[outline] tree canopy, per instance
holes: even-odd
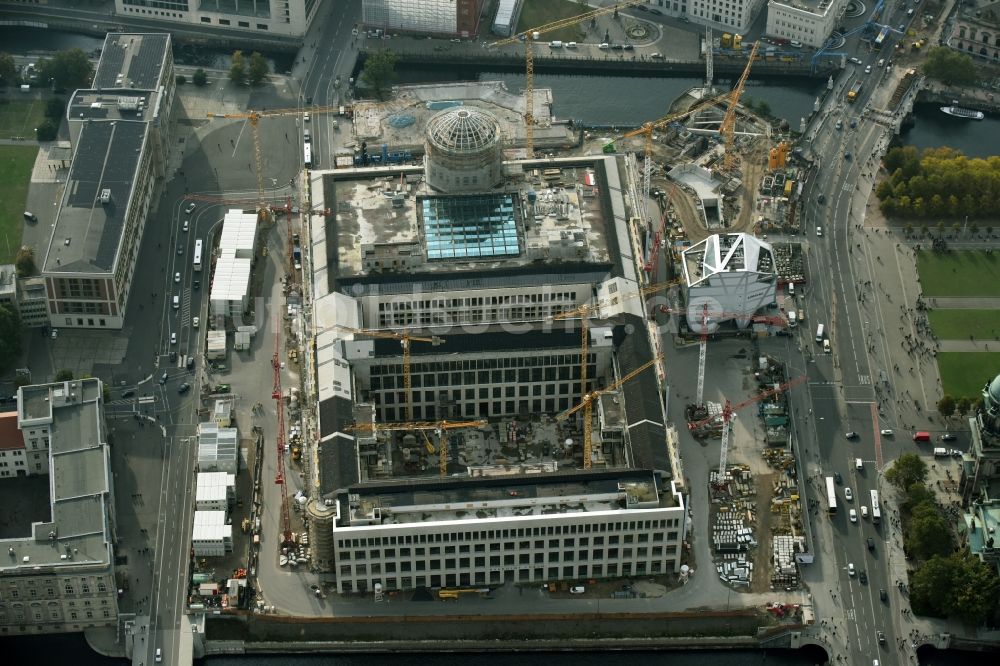
[[[39,81],[47,83],[52,81],[56,88],[67,89],[83,88],[89,86],[93,75],[94,69],[86,54],[82,49],[75,48],[58,52],[50,59],[43,59],[38,62]]]
[[[945,394],[938,402],[938,410],[942,416],[949,417],[955,413],[956,407],[956,401],[951,395]]]
[[[38,141],[54,141],[58,135],[58,125],[50,119],[45,119],[36,129],[36,137]]]
[[[904,536],[907,552],[922,560],[926,560],[935,556],[947,556],[953,552],[953,541],[949,524],[945,519],[936,505],[931,502],[925,501],[914,507],[913,514],[907,524]]]
[[[907,453],[900,456],[886,472],[885,476],[887,480],[901,490],[909,489],[914,484],[922,483],[926,479],[927,471],[926,463],[918,456],[912,453]]]
[[[18,81],[17,68],[14,59],[9,53],[0,53],[0,86],[13,85]]]
[[[238,50],[233,53],[229,73],[229,77],[230,81],[237,85],[245,85],[247,81],[247,65],[242,52]]]
[[[204,69],[198,68],[194,73],[192,79],[193,84],[198,87],[202,87],[206,85],[208,81],[207,75]]]
[[[947,557],[935,556],[914,572],[910,579],[910,600],[915,613],[940,617],[953,617],[973,626],[981,625],[995,611],[1000,600],[1000,581],[997,577],[995,570],[982,563],[978,558],[965,552],[956,552]]]
[[[259,52],[254,52],[250,55],[247,76],[248,83],[252,86],[258,86],[265,81],[270,71],[267,61]]]
[[[0,305],[0,369],[5,370],[9,368],[19,359],[22,349],[21,323],[17,311],[6,305]]]
[[[972,159],[951,148],[929,148],[919,153],[914,147],[891,149],[884,159],[884,165],[891,175],[876,188],[876,195],[880,201],[880,208],[885,215],[898,218],[925,218],[932,219],[968,217],[973,218],[993,218],[1000,205],[1000,156]]]
[[[361,75],[364,84],[369,87],[377,98],[381,99],[390,86],[396,75],[395,68],[397,61],[396,53],[383,49],[368,56],[365,61]]]
[[[16,254],[14,263],[18,276],[22,278],[28,277],[35,274],[36,270],[35,258],[33,249],[29,246],[22,246]]]
[[[971,56],[959,52],[949,47],[939,46],[928,50],[926,59],[922,67],[924,74],[930,78],[936,79],[949,84],[958,85],[969,85],[975,83],[978,77],[975,65]]]

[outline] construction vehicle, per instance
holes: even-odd
[[[533,99],[534,88],[533,43],[543,35],[562,28],[572,26],[611,13],[617,15],[620,9],[647,4],[647,0],[622,0],[614,5],[593,10],[571,17],[558,20],[514,35],[508,38],[490,43],[488,48],[494,48],[523,42],[525,50],[526,75],[524,92],[525,98],[525,145],[528,158],[532,158],[534,151],[534,112]]]
[[[746,407],[783,392],[808,379],[807,375],[803,375],[752,397],[737,404],[733,405],[727,400],[720,415],[714,415],[704,419],[690,423],[688,427],[692,431],[697,431],[708,425],[721,419],[722,425],[722,440],[720,450],[720,457],[719,476],[725,475],[728,452],[728,442],[731,428],[730,424],[736,413]]]
[[[479,428],[488,426],[488,421],[480,420],[457,422],[443,420],[436,422],[417,422],[387,423],[383,424],[373,423],[355,424],[345,429],[349,431],[355,431],[376,432],[381,430],[390,431],[405,431],[412,430],[421,431],[434,430],[439,436],[438,452],[439,456],[439,472],[441,477],[447,476],[448,446],[446,434],[447,430],[466,428]],[[433,453],[433,446],[425,434],[425,446],[429,453]]]
[[[347,328],[347,330],[357,335],[386,339],[394,339],[400,341],[403,351],[403,370],[404,390],[406,401],[406,421],[412,420],[412,401],[411,368],[410,343],[414,341],[428,343],[437,346],[443,343],[444,339],[437,336],[426,337],[414,336],[404,333],[376,330]]]
[[[847,94],[847,102],[854,103],[857,99],[862,88],[862,81],[857,79],[852,85]]]
[[[719,129],[720,135],[725,139],[725,146],[724,169],[728,171],[736,165],[736,157],[734,141],[735,137],[736,112],[740,98],[750,73],[753,62],[757,55],[760,41],[755,41],[749,54],[746,66],[737,84],[731,93],[729,107]]]
[[[580,403],[557,415],[557,420],[563,421],[581,409],[584,409],[583,420],[584,429],[583,442],[584,469],[590,469],[592,465],[592,434],[593,402],[602,395],[615,391],[623,385],[648,368],[662,360],[664,355],[660,354],[627,374],[609,386],[583,395]]]
[[[484,598],[490,597],[492,591],[488,588],[441,588],[438,592],[439,599],[444,600],[453,600],[457,601],[462,594],[474,594]]]

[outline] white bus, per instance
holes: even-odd
[[[817,330],[815,339],[817,343],[822,343],[824,339],[825,328],[823,324],[818,324]]]
[[[826,478],[826,484],[828,504],[828,513],[833,514],[837,512],[837,503],[834,478],[831,475]]]
[[[200,272],[202,268],[202,249],[203,243],[201,239],[197,239],[195,245],[193,263],[193,269],[198,272]]]
[[[870,490],[871,500],[871,515],[873,523],[880,523],[880,506],[878,492],[877,490]]]
[[[311,147],[308,142],[304,144],[304,167],[311,168],[312,164]]]

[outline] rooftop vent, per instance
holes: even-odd
[[[111,188],[105,188],[101,190],[100,199],[101,203],[105,205],[111,202]]]

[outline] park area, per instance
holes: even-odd
[[[8,94],[0,97],[0,139],[9,140],[16,140],[20,138],[33,142],[36,138],[35,129],[45,121],[46,102],[40,99],[34,94],[20,98],[12,97]]]
[[[995,377],[1000,367],[1000,352],[939,352],[937,356],[938,366],[943,388],[943,393],[957,399],[964,397],[974,400],[980,397],[984,385]]]
[[[566,0],[525,0],[516,29],[518,33],[542,26],[559,20],[576,16],[595,9],[585,3]],[[577,23],[566,27],[546,33],[542,39],[546,41],[580,41],[585,35],[584,30]]]
[[[963,340],[967,339],[982,340],[1000,340],[1000,310],[986,309],[935,309],[928,312],[928,316],[932,329],[937,337],[942,340]],[[996,349],[1000,349],[999,343]]]
[[[0,209],[0,263],[7,264],[13,263],[14,257],[21,243],[24,207],[32,171],[38,149],[36,144],[20,146],[0,145],[0,201],[5,203]]]
[[[922,250],[917,253],[917,267],[924,297],[1000,297],[1000,254],[994,254],[984,251],[936,252],[928,250]]]

